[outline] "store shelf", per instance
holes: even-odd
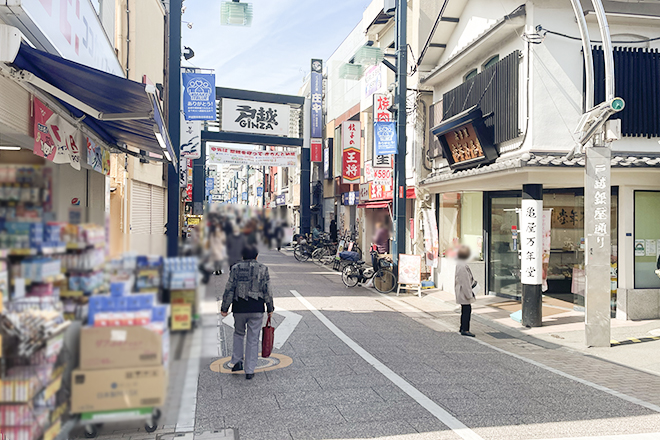
[[[51,246],[43,247],[42,245],[41,249],[41,253],[44,255],[52,255],[56,254],[65,253],[66,251],[66,246]]]
[[[101,242],[97,243],[90,244],[86,243],[67,243],[66,248],[68,250],[84,250],[93,248],[98,249],[105,248],[106,244],[105,242]]]
[[[59,282],[64,281],[66,278],[64,274],[60,274],[53,276],[47,277],[42,280],[37,280],[25,279],[25,285],[28,286],[34,284],[47,284]],[[12,279],[11,284],[14,285],[15,283],[14,279]]]

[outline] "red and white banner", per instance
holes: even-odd
[[[347,184],[356,184],[360,182],[361,168],[361,126],[360,121],[347,121],[342,124],[342,171],[343,178],[342,183]]]
[[[392,114],[388,109],[392,104],[392,99],[389,95],[381,93],[375,93],[373,96],[373,122],[389,122],[393,121]],[[392,155],[375,155],[375,145],[374,143],[373,156],[373,165],[374,169],[379,168],[392,168],[393,164]]]
[[[75,170],[80,170],[81,160],[80,148],[85,145],[83,136],[77,129],[46,107],[40,100],[35,97],[34,102],[35,117],[34,120],[34,136],[35,140],[33,152],[37,155],[58,164],[69,163]]]
[[[311,162],[323,162],[323,153],[322,140],[320,139],[311,139]]]
[[[298,166],[297,153],[292,151],[271,151],[251,150],[221,147],[217,146],[209,146],[209,156],[210,162],[257,166],[290,167]]]

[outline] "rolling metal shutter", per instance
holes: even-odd
[[[165,198],[166,196],[165,189],[157,186],[151,186],[151,235],[163,235],[165,231]]]
[[[146,184],[132,179],[131,184],[132,189],[130,203],[130,230],[131,234],[150,234],[151,230],[151,185]]]

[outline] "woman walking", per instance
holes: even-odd
[[[243,261],[238,263],[231,269],[228,281],[222,298],[221,313],[223,317],[227,316],[231,305],[234,321],[233,352],[231,362],[233,364],[232,371],[245,371],[247,379],[252,379],[257,364],[259,347],[259,336],[263,323],[264,307],[269,317],[273,314],[274,306],[268,268],[264,265],[257,262],[258,251],[256,247],[246,247],[243,252]],[[244,341],[247,332],[247,341],[244,351]]]
[[[477,284],[467,263],[470,256],[470,251],[469,247],[463,245],[458,249],[457,256],[455,279],[455,291],[456,303],[461,305],[461,315],[460,334],[466,336],[474,337],[475,335],[470,332],[471,304],[477,300],[473,290]]]
[[[209,246],[210,256],[213,263],[214,274],[218,275],[223,273],[222,268],[227,257],[226,250],[226,238],[224,232],[221,227],[219,221],[214,221],[211,225],[209,232]]]

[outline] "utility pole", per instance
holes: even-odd
[[[398,253],[405,253],[406,227],[406,119],[407,71],[407,0],[397,0],[395,12],[396,46],[396,95],[395,99],[397,136],[398,149],[395,159],[393,198],[394,206],[394,239],[392,249],[392,253],[395,265],[398,265]]]
[[[167,97],[167,126],[175,156],[172,163],[168,164],[167,183],[167,256],[172,257],[177,256],[179,252],[179,238],[180,234],[179,221],[180,196],[178,163],[180,159],[180,151],[181,67],[181,18],[182,0],[170,0],[169,4],[168,25],[168,34]]]

